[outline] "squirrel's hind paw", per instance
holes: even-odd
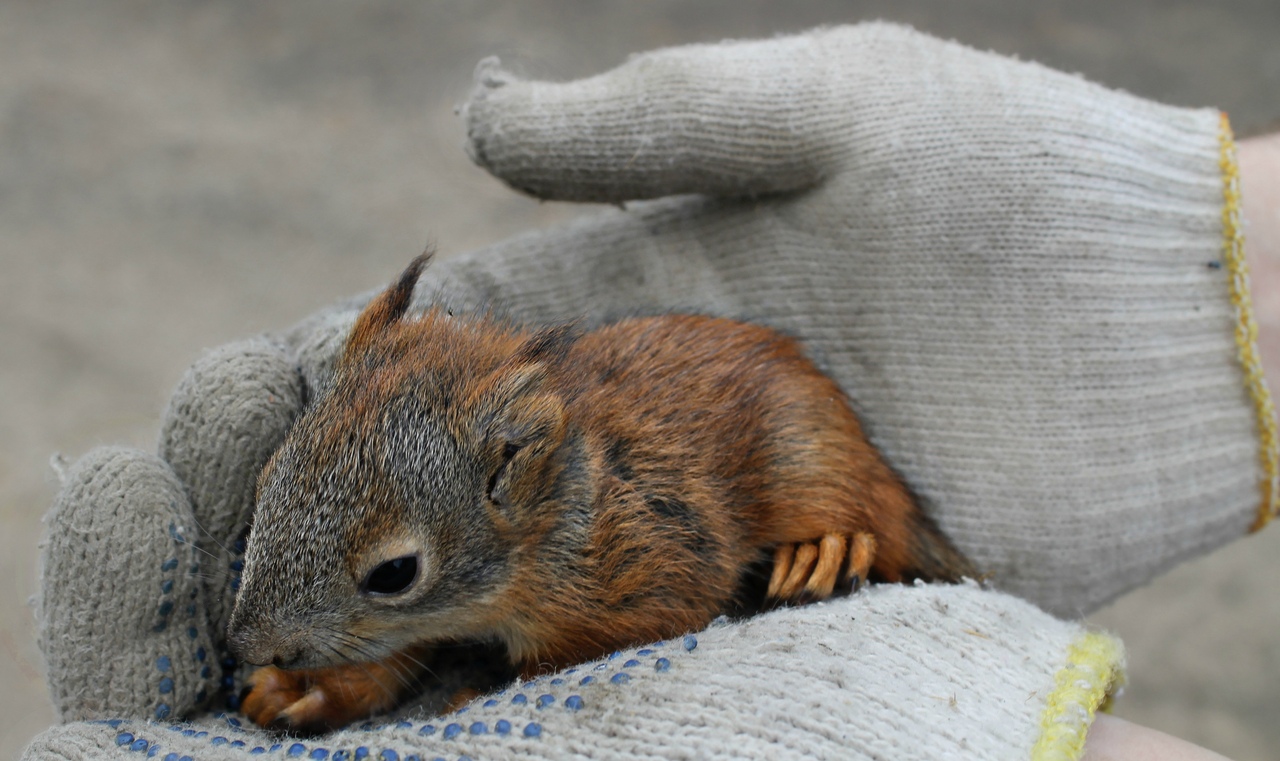
[[[841,590],[857,589],[866,578],[874,559],[875,551],[875,538],[869,533],[857,533],[847,538],[842,534],[828,533],[818,541],[780,545],[774,552],[774,565],[766,596],[767,604],[801,604],[829,598],[839,585]]]

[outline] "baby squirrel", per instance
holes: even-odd
[[[569,325],[533,330],[486,318],[454,317],[438,308],[406,318],[414,286],[429,257],[424,254],[359,315],[339,362],[332,389],[303,414],[261,474],[257,504],[228,636],[233,653],[262,668],[253,673],[242,710],[257,723],[304,731],[335,727],[394,706],[426,668],[421,660],[434,642],[496,639],[524,677],[569,666],[626,647],[703,628],[731,605],[748,566],[773,556],[768,596],[781,603],[814,600],[865,580],[957,580],[974,570],[916,504],[903,482],[864,437],[844,392],[805,357],[796,341],[767,328],[718,318],[674,315],[625,319],[585,333]]]

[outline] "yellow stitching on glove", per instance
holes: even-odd
[[[1042,715],[1040,736],[1031,753],[1031,761],[1078,761],[1083,753],[1085,737],[1097,710],[1109,711],[1112,695],[1123,683],[1123,649],[1119,641],[1108,635],[1097,632],[1087,632],[1072,642],[1067,653],[1067,664],[1055,674],[1055,686],[1048,698]]]
[[[1274,406],[1264,376],[1256,345],[1257,327],[1252,311],[1240,208],[1239,170],[1234,139],[1227,115],[1223,112],[1220,117],[1220,163],[1224,187],[1223,232],[1224,236],[1223,255],[1229,273],[1230,299],[1236,311],[1237,321],[1235,336],[1240,361],[1245,373],[1245,383],[1256,409],[1261,450],[1260,455],[1265,476],[1261,483],[1262,499],[1251,532],[1261,529],[1278,513],[1280,493],[1280,446],[1278,442]]]

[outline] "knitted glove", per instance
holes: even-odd
[[[486,60],[466,112],[471,155],[493,174],[538,198],[616,202],[686,193],[706,195],[635,204],[558,231],[527,236],[439,268],[441,279],[532,316],[687,307],[762,321],[799,336],[853,398],[871,436],[950,536],[998,586],[1064,615],[1090,611],[1174,564],[1261,526],[1276,510],[1277,455],[1274,417],[1253,349],[1236,209],[1234,153],[1225,120],[1215,111],[1168,108],[1043,68],[933,39],[899,26],[868,23],[764,41],[692,46],[647,53],[606,74],[566,84],[521,81]]]
[[[1088,726],[1122,681],[1122,654],[1116,641],[1055,619],[1017,598],[968,586],[878,586],[848,598],[802,608],[781,610],[739,623],[718,623],[701,633],[633,649],[530,682],[510,684],[451,715],[409,714],[375,727],[350,729],[313,739],[288,738],[251,727],[230,716],[206,717],[190,723],[111,719],[56,728],[37,738],[26,751],[26,759],[183,758],[242,761],[257,753],[313,759],[508,758],[555,759],[713,758],[982,759],[1078,759]]]
[[[123,448],[102,448],[89,453],[63,474],[63,486],[49,514],[38,622],[53,704],[63,721],[122,714],[162,719],[187,715],[212,703],[236,708],[238,667],[222,644],[242,565],[243,538],[253,505],[256,474],[283,438],[306,398],[296,366],[278,344],[259,338],[225,346],[207,354],[187,372],[171,399],[161,430],[160,456]]]
[[[1233,338],[1249,322],[1235,218],[1230,137],[1213,113],[1161,107],[1038,67],[976,52],[887,25],[867,25],[769,41],[661,50],[598,78],[565,85],[521,83],[486,63],[466,115],[474,156],[515,185],[550,197],[616,199],[695,191],[722,194],[645,202],[439,263],[418,301],[444,300],[460,309],[493,302],[532,320],[676,307],[756,319],[799,335],[855,400],[869,433],[960,547],[1001,586],[1057,612],[1089,610],[1183,558],[1221,543],[1270,517],[1274,498],[1274,427],[1247,334]],[[225,347],[203,358],[181,383],[163,423],[159,457],[120,449],[94,452],[69,471],[50,519],[40,626],[53,699],[63,720],[117,716],[171,719],[236,705],[241,670],[221,649],[257,472],[305,402],[323,390],[360,298],[274,337]]]
[[[1234,145],[1222,114],[1157,105],[1054,71],[933,39],[900,26],[875,23],[768,40],[682,47],[645,54],[604,75],[565,84],[520,81],[486,59],[465,112],[471,154],[482,166],[519,189],[547,199],[617,202],[677,194],[702,194],[635,203],[550,231],[530,234],[437,264],[422,295],[464,308],[493,303],[533,321],[683,309],[760,321],[801,337],[826,370],[850,392],[871,436],[945,530],[996,585],[1066,616],[1093,610],[1177,563],[1262,526],[1277,510],[1275,418],[1255,353],[1240,235]],[[321,386],[355,312],[338,310],[292,332],[310,383]]]

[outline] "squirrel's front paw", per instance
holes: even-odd
[[[314,734],[338,728],[394,706],[397,698],[396,691],[370,671],[368,665],[349,664],[330,668],[311,670],[284,670],[271,666],[259,668],[248,678],[249,685],[242,701],[241,711],[259,726],[306,734]]]

